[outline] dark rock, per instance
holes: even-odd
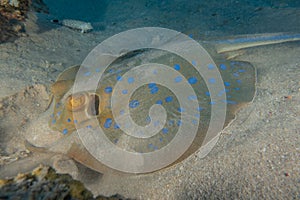
[[[1,26],[0,33],[0,43],[12,41],[21,36],[24,36],[25,29],[24,28],[24,22],[27,17],[27,13],[31,10],[38,12],[42,12],[47,13],[48,11],[47,7],[43,2],[42,0],[18,0],[19,3],[16,5],[12,5],[9,0],[1,0],[0,3],[0,28]]]

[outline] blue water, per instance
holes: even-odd
[[[265,19],[258,17],[267,11],[270,13],[279,13],[285,11],[286,9],[300,7],[300,1],[292,0],[246,0],[202,1],[196,0],[192,1],[178,0],[130,0],[126,1],[118,0],[91,0],[83,1],[75,0],[71,1],[67,0],[44,0],[49,8],[50,13],[54,18],[61,19],[75,19],[85,21],[92,22],[95,29],[103,31],[108,27],[121,30],[146,26],[156,26],[174,29],[180,31],[195,29],[210,31],[222,31],[230,33],[236,32],[241,34],[246,33],[258,33],[271,32],[294,31],[298,25],[293,22],[297,15],[291,17],[289,24],[284,24],[274,27],[271,31],[267,20],[265,28],[258,28],[254,25],[261,23]],[[275,15],[273,20],[278,21]],[[250,26],[253,28],[244,29]],[[265,14],[270,16],[271,20],[273,16]]]
[[[104,15],[106,11],[107,2],[104,0],[95,0],[81,1],[75,0],[71,1],[67,0],[44,0],[47,5],[51,14],[51,15],[55,16],[59,19],[67,19],[65,18],[74,19],[88,21],[92,22],[97,21],[103,20],[104,19]]]

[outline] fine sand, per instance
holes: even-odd
[[[281,44],[258,47],[239,51],[240,56],[235,59],[251,62],[257,68],[257,93],[254,101],[239,112],[235,121],[225,129],[214,149],[203,159],[197,158],[197,152],[184,161],[170,167],[154,173],[144,175],[113,178],[90,188],[94,194],[112,195],[117,193],[125,197],[143,199],[200,199],[204,198],[219,199],[232,198],[239,199],[296,199],[300,198],[300,78],[300,41]],[[81,63],[86,56],[95,46],[108,37],[119,32],[133,28],[147,26],[157,26],[174,29],[180,31],[197,33],[196,39],[209,39],[224,36],[255,33],[300,32],[300,8],[281,4],[260,6],[249,4],[238,4],[240,10],[235,9],[233,4],[231,8],[221,9],[221,5],[209,0],[210,4],[194,5],[187,5],[178,0],[180,6],[169,6],[162,4],[158,6],[163,14],[157,13],[155,4],[149,4],[147,9],[142,3],[125,3],[122,8],[121,1],[115,1],[119,3],[106,5],[106,11],[103,15],[104,20],[93,23],[96,31],[85,34],[49,23],[50,16],[38,14],[38,20],[33,23],[35,17],[31,16],[31,22],[27,23],[28,36],[20,38],[13,42],[0,44],[0,148],[1,164],[9,163],[16,159],[20,159],[28,154],[24,147],[22,134],[28,123],[32,123],[46,107],[49,96],[48,87],[56,78],[59,73],[70,66]]]

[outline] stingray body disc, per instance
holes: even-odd
[[[213,54],[214,61],[201,45],[187,36],[178,32],[161,28],[141,28],[120,33],[104,41],[91,51],[80,67],[74,67],[63,72],[60,76],[54,89],[56,93],[54,111],[50,118],[50,128],[66,134],[73,134],[76,129],[82,143],[91,156],[84,159],[82,163],[93,168],[97,165],[101,166],[105,165],[116,170],[129,173],[146,173],[158,170],[184,159],[196,151],[198,156],[202,158],[207,155],[216,143],[222,129],[233,120],[238,109],[253,99],[255,92],[255,68],[248,62],[222,60],[217,54]],[[76,152],[73,152],[74,157],[76,160]],[[92,167],[87,163],[93,163]],[[71,88],[68,92],[66,88]]]
[[[160,28],[141,28],[120,33],[104,41],[91,51],[82,64],[77,74],[73,89],[74,94],[87,91],[100,94],[100,102],[106,101],[106,111],[100,113],[98,117],[90,120],[90,125],[84,127],[77,126],[77,132],[87,150],[100,162],[111,168],[128,173],[145,173],[155,171],[165,167],[173,163],[183,155],[190,147],[196,138],[201,146],[217,136],[222,129],[226,115],[226,93],[222,93],[225,89],[222,78],[213,60],[200,44],[183,34],[172,30]],[[101,99],[103,93],[110,98]]]

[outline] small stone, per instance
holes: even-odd
[[[9,3],[11,6],[18,8],[20,3],[19,2],[18,0],[10,0]]]
[[[1,52],[0,57],[2,59],[7,59],[9,56],[10,55],[6,52]]]
[[[19,173],[14,179],[14,180],[16,183],[20,183],[26,179],[27,177],[27,175],[25,174]]]
[[[287,177],[290,175],[288,174],[290,173],[286,172],[283,174]]]
[[[283,97],[287,100],[291,100],[292,98],[292,96],[290,95],[288,95]]]
[[[5,179],[0,179],[0,187],[1,187],[8,183],[10,181]]]
[[[13,30],[16,32],[20,32],[22,30],[22,26],[18,24],[13,26]]]

